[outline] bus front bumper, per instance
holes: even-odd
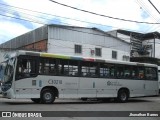
[[[10,98],[15,98],[14,92],[13,89],[8,89],[10,90],[4,91],[6,92],[2,91],[2,96],[3,98],[7,98],[12,99]]]

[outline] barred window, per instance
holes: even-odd
[[[80,45],[75,45],[75,53],[82,53],[82,46]]]
[[[112,57],[113,59],[117,59],[117,51],[112,51]]]
[[[101,48],[95,48],[95,55],[97,56],[101,56],[102,55],[101,51]]]

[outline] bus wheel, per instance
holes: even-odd
[[[31,100],[35,103],[40,103],[40,98],[31,98]]]
[[[118,94],[117,98],[118,102],[124,103],[128,101],[129,96],[128,91],[122,89],[122,90],[119,91]]]
[[[53,103],[55,99],[55,95],[54,95],[53,91],[52,91],[49,89],[44,89],[41,94],[41,99],[42,103],[49,104]]]

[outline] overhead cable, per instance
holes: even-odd
[[[58,2],[53,0],[48,0],[50,1],[57,4],[70,8],[80,11],[88,13],[95,15],[97,15],[102,17],[111,18],[109,19],[114,19],[122,21],[131,22],[145,24],[160,24],[160,23],[159,23],[145,22],[133,20],[131,20],[120,18],[109,16],[101,14],[100,14],[93,12],[82,9],[81,9],[71,6],[64,4]]]

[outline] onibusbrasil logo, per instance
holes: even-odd
[[[10,112],[6,111],[8,112],[2,112],[2,117],[42,117],[42,114],[39,112]]]

